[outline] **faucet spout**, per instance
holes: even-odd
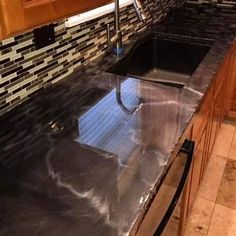
[[[122,46],[122,33],[120,29],[120,21],[119,0],[115,0],[115,25],[116,35],[113,37],[114,41],[113,43],[116,43],[116,47],[115,49],[117,54],[119,55],[123,51]]]

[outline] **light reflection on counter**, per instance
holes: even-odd
[[[131,153],[133,152],[140,142],[140,134],[139,130],[140,120],[140,113],[136,112],[133,114],[128,114],[123,111],[117,101],[116,96],[117,93],[116,88],[114,88],[78,119],[79,137],[76,139],[81,143],[86,144],[99,149],[119,155],[120,164],[126,164]],[[132,79],[127,79],[121,83],[121,98],[124,105],[128,108],[132,109],[139,105],[139,81]]]

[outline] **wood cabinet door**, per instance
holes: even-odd
[[[212,121],[211,137],[210,146],[210,153],[212,149],[216,138],[220,128],[221,124],[222,123],[226,112],[225,108],[226,104],[227,92],[227,87],[226,78],[221,77],[222,80],[220,84],[219,83],[216,89],[217,91],[215,95],[215,97],[213,101]]]
[[[198,144],[195,149],[192,166],[191,181],[190,187],[189,204],[189,211],[191,210],[193,203],[195,199],[200,185],[204,174],[203,172],[203,168],[206,155],[207,151],[207,146],[206,148],[207,140],[207,123],[206,123]]]
[[[84,0],[25,0],[0,0],[0,18],[2,25],[2,35],[0,39],[6,38],[14,34],[45,24],[89,10],[112,2],[111,0],[94,0],[92,1]]]
[[[211,153],[210,146],[211,138],[212,120],[212,110],[210,110],[207,115],[208,119],[206,126],[204,130],[204,136],[205,134],[204,143],[204,147],[202,164],[201,169],[201,174],[200,185],[202,181],[205,174],[210,157]]]
[[[233,93],[232,97],[230,97],[231,110],[234,112],[234,118],[236,118],[236,42],[233,50],[233,51],[231,55],[231,67],[230,65],[231,70],[230,77],[231,79],[229,83],[229,87],[232,88],[233,91],[231,92]]]

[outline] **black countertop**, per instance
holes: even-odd
[[[185,87],[181,89],[135,79],[112,75],[104,71],[117,60],[114,55],[105,55],[84,71],[80,72],[68,79],[42,91],[36,96],[0,118],[0,236],[16,236],[35,235],[39,236],[66,235],[71,236],[86,235],[126,235],[130,233],[135,222],[142,217],[169,163],[172,154],[184,131],[198,107],[227,51],[231,46],[235,36],[236,28],[236,15],[234,10],[212,12],[208,15],[203,15],[196,10],[185,10],[171,15],[165,23],[152,27],[151,32],[155,31],[183,35],[184,39],[190,36],[215,39],[214,44]],[[117,86],[121,86],[121,98],[124,105],[135,112],[129,113],[117,102]]]

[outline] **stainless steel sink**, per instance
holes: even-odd
[[[214,41],[207,39],[196,39],[192,40],[188,37],[179,39],[175,38],[168,38],[152,33],[135,43],[128,55],[123,58],[106,71],[118,75],[128,76],[140,79],[152,81],[176,87],[183,87],[210,49]]]

